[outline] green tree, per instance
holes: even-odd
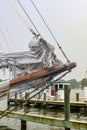
[[[87,85],[87,78],[83,78],[85,79],[82,79],[82,88],[86,87]]]
[[[72,88],[79,88],[79,87],[78,83],[76,79],[72,79],[68,81],[70,82]]]

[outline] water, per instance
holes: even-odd
[[[30,108],[25,107],[25,109],[21,109],[18,111],[23,112],[24,110],[26,111],[30,113],[30,114],[41,115],[55,117],[64,118],[64,110],[61,106],[61,109],[60,107],[55,109],[48,109],[50,108],[46,109],[42,109],[34,108],[33,107],[29,109]],[[8,118],[4,117],[0,119],[0,130],[21,130],[21,121],[18,119],[12,118]],[[58,128],[54,126],[45,125],[44,123],[44,125],[39,123],[29,122],[27,122],[27,130],[64,130],[64,128]],[[85,120],[83,121],[87,121],[87,113],[80,109],[78,112],[78,110],[74,110],[74,113],[71,109],[71,113],[70,118],[73,119],[79,120],[81,121]],[[0,101],[0,109],[4,109],[4,111],[7,107],[7,102],[5,99],[4,101]],[[75,95],[76,89],[75,92],[73,92]],[[82,97],[82,94],[80,91],[81,95]]]
[[[31,114],[48,116],[55,117],[62,117],[60,118],[64,117],[64,113],[59,109],[54,109],[56,110],[52,109],[43,109],[33,108],[33,107],[29,109],[29,108],[25,106],[26,107],[22,107],[24,108],[17,111],[22,112],[24,112],[22,111],[29,112]],[[11,118],[4,117],[0,119],[0,130],[21,130],[21,121],[19,119]],[[63,128],[59,128],[52,126],[51,126],[44,124],[44,125],[39,123],[27,122],[27,130],[29,129],[30,130],[65,130]],[[5,110],[5,102],[7,101],[4,101],[4,105],[3,102],[1,103],[0,104],[3,104],[2,107],[3,109],[3,106]]]
[[[0,121],[0,130],[21,130],[21,123],[19,119],[9,118],[3,117]],[[39,123],[27,122],[27,130],[64,130],[64,128],[59,128],[52,126],[40,124]],[[64,113],[58,110],[55,111],[51,110],[47,110],[37,109],[33,108],[35,109],[30,110],[30,113],[35,114],[43,115],[55,117],[64,117]],[[86,120],[87,122],[87,117],[86,117],[83,115],[79,117],[79,113],[71,113],[71,119],[84,120]]]
[[[4,117],[0,119],[0,130],[21,130],[21,121],[19,119],[11,118]],[[64,116],[63,112],[62,115],[60,109],[58,110],[53,111],[55,110],[53,109],[43,109],[45,110],[41,109],[33,108],[33,107],[30,109],[26,107],[23,108],[25,109],[21,109],[18,111],[23,112],[24,111],[28,112],[28,110],[30,114],[34,114],[47,116],[58,117],[62,117]],[[27,130],[65,130],[63,128],[59,128],[52,126],[47,125],[43,124],[45,125],[39,123],[29,122],[27,122]],[[0,109],[2,109],[6,110],[7,106],[7,101],[5,100],[1,101],[0,102]]]
[[[4,118],[0,119],[0,130],[21,130],[21,121],[18,119],[13,118],[9,118],[3,117]],[[27,109],[29,110],[31,114],[49,116],[54,117],[58,117],[63,118],[64,116],[63,108],[59,109],[58,108],[54,110],[55,109],[43,109],[45,110],[41,109],[33,108],[31,109]],[[27,122],[27,130],[64,130],[64,128],[59,128],[52,126],[40,124],[39,123]],[[80,113],[78,112],[74,112],[76,113],[71,113],[71,119],[82,120],[86,120],[87,122],[87,114],[86,116],[84,115],[80,115]],[[23,109],[22,109],[18,111],[23,111]]]

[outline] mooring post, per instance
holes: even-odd
[[[17,92],[15,90],[15,108],[17,104]]]
[[[29,105],[28,104],[29,93],[27,91],[25,94],[25,105]]]
[[[79,99],[79,93],[76,93],[76,100],[78,103]]]
[[[26,130],[27,126],[26,128],[26,121],[25,120],[21,120],[21,130]]]
[[[70,130],[69,125],[68,127],[68,122],[70,119],[70,84],[65,84],[64,87],[64,105],[65,119],[65,130]]]
[[[10,91],[8,91],[7,102],[9,108],[10,105]]]
[[[44,93],[43,102],[43,106],[46,107],[46,93]]]

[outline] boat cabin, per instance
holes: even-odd
[[[71,84],[68,83],[60,82],[56,82],[51,85],[50,86],[50,87],[45,90],[46,94],[48,99],[53,100],[64,100],[64,88],[66,84],[69,85]]]

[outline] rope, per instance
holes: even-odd
[[[38,9],[34,3],[33,0],[31,0],[32,3],[34,7],[38,13],[40,17],[41,17],[43,21],[50,33],[53,38],[57,44],[59,48],[63,54],[67,61],[68,63],[69,61],[69,60],[62,48],[55,37],[51,30],[45,21]]]
[[[37,84],[26,87],[26,86],[22,88],[20,83],[20,87],[19,85],[17,86],[18,85],[14,86],[14,88],[17,92],[18,95],[20,92],[24,92],[32,88],[36,88],[29,93],[30,98],[28,99],[31,99],[43,91],[44,91],[44,89],[48,88],[50,85],[51,84],[55,82],[63,77],[72,70],[68,70],[64,72],[57,77],[58,76],[54,76],[52,79],[52,76],[50,80],[49,78],[42,81],[38,84],[37,82]],[[7,98],[8,90],[7,91],[2,93],[1,95],[0,93],[0,101],[3,100],[5,100]],[[10,95],[10,97],[13,97],[15,95],[15,91],[12,91]],[[9,90],[12,90],[12,88],[9,88]],[[18,88],[20,89],[17,89]]]
[[[15,44],[10,33],[9,32],[7,27],[5,23],[3,18],[1,16],[1,19],[6,30],[12,43],[13,43],[15,49],[16,49]]]
[[[5,38],[3,31],[2,30],[0,26],[0,31],[4,41],[9,51],[10,51],[9,46]]]
[[[19,4],[23,10],[30,21],[38,33],[38,34],[35,33],[33,29],[31,29],[28,23],[24,18],[23,16],[19,11],[11,0],[8,0],[8,1],[11,6],[15,11],[18,16],[26,26],[31,32],[34,36],[35,34],[35,37],[38,36],[36,37],[41,36],[39,32],[36,27],[27,13],[20,2],[17,0]]]
[[[34,35],[38,37],[38,36],[42,36],[41,35],[32,21],[30,17],[22,5],[19,0],[17,0],[17,1],[23,10],[30,21],[34,27],[38,34],[35,33],[34,30],[32,30],[29,26],[29,25],[23,17],[19,12],[15,5],[13,4],[11,0],[8,0],[11,6],[13,7],[17,14],[25,24],[28,29],[29,27],[29,29],[32,33]],[[62,53],[66,59],[68,63],[70,60],[68,58],[60,45],[54,35],[45,21],[38,9],[34,3],[33,0],[31,0],[32,3],[34,7],[42,19],[44,23],[49,31],[51,35],[57,44]]]
[[[34,32],[30,27],[28,23],[24,18],[23,16],[19,11],[11,0],[8,0],[8,1],[10,5],[14,10],[18,16],[22,21],[29,30],[33,33]]]
[[[28,14],[19,0],[17,0],[17,1],[23,10],[27,17],[30,21],[34,27],[38,34],[35,33],[34,30],[33,31],[30,27],[30,31],[31,31],[33,35],[37,36],[41,36],[41,35],[36,27]]]
[[[32,95],[29,99],[31,99],[34,98],[35,96],[44,91],[44,90],[47,89],[52,83],[54,83],[59,80],[66,75],[68,73],[70,72],[70,70],[66,71],[65,73],[62,73],[63,74],[56,78],[55,80],[53,76],[53,79],[50,80],[50,81],[47,82],[44,82],[43,86],[41,87],[41,90],[38,90],[38,92],[35,93],[34,95]],[[54,80],[53,79],[54,79]]]

